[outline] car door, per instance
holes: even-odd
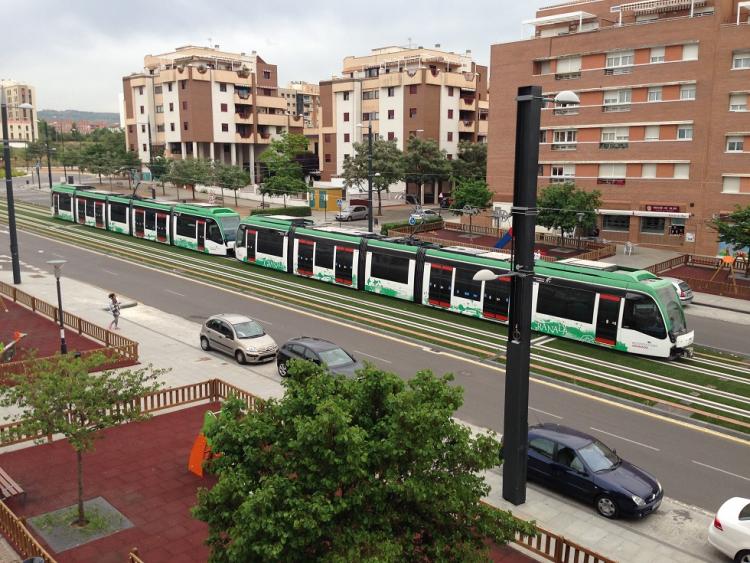
[[[356,209],[356,218],[359,219],[363,219],[367,218],[367,208],[363,206],[358,206]]]
[[[304,359],[312,362],[318,365],[321,365],[321,361],[319,357],[314,351],[309,348],[305,348],[304,353]]]
[[[558,449],[553,466],[553,473],[552,478],[556,487],[564,493],[570,496],[582,499],[592,499],[594,494],[594,486],[592,474],[586,468],[580,457],[571,447],[563,446]]]
[[[231,342],[232,331],[228,324],[222,321],[216,320],[216,348],[227,353],[233,353]]]
[[[217,350],[223,350],[222,345],[222,335],[220,329],[220,322],[214,319],[207,322],[206,325],[206,336],[209,341],[211,347]]]
[[[556,443],[548,438],[538,437],[531,437],[529,441],[527,470],[529,478],[544,483],[549,483],[551,478]]]

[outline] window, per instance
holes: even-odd
[[[271,71],[269,70],[263,70],[263,78],[267,80],[271,79]]]
[[[395,110],[391,109],[389,109],[387,115],[388,119],[394,119],[395,117]]]
[[[365,70],[365,76],[369,78],[375,77],[379,76],[379,67],[373,67]]]
[[[605,74],[622,74],[630,72],[634,61],[634,52],[632,51],[621,51],[607,54],[606,63]]]
[[[446,155],[447,160],[453,160],[453,155],[449,153],[447,154]]]
[[[345,91],[344,93],[343,91],[343,99],[344,101],[348,101],[350,98],[350,93],[349,91]]]
[[[173,88],[173,84],[172,82],[168,82],[167,85],[168,92],[172,92]]]
[[[186,132],[188,129],[188,122],[186,121],[184,122],[183,123],[183,128]]]
[[[66,211],[71,211],[71,205],[72,199],[69,194],[58,194],[59,209]]]
[[[390,97],[394,97],[395,95],[395,87],[388,87],[387,90],[387,96]]]
[[[698,60],[699,48],[699,44],[684,44],[683,47],[682,60],[686,61],[691,60]]]
[[[362,98],[363,100],[367,100],[378,99],[379,97],[379,91],[378,89],[375,89],[371,90],[366,90],[362,92]]]
[[[146,126],[147,125],[143,124],[141,126],[141,132],[144,133],[146,132]]]
[[[325,162],[330,163],[331,161],[331,154],[327,153],[326,152],[324,159],[325,157]]]
[[[626,177],[626,164],[622,163],[617,163],[608,162],[599,164],[599,178],[618,178],[618,179]]]
[[[188,105],[187,101],[183,101],[182,104],[182,110],[187,110]]]
[[[645,127],[644,141],[658,141],[660,137],[660,125],[649,125]]]
[[[595,292],[584,289],[556,285],[552,283],[538,284],[537,307],[538,313],[557,317],[584,323],[591,323],[593,319]]]
[[[173,122],[171,123],[170,124],[170,131],[174,132],[175,130],[175,123]]]
[[[602,129],[601,138],[601,142],[605,143],[610,142],[627,142],[629,139],[629,127],[606,127]]]
[[[346,143],[350,142],[350,134],[348,133],[344,133],[343,138],[344,142],[346,142]]]
[[[666,337],[666,332],[662,316],[657,305],[651,297],[644,295],[636,295],[626,298],[623,314],[622,324],[622,328],[633,330],[661,339]]]
[[[398,283],[407,284],[409,280],[409,271],[410,259],[408,258],[375,252],[371,252],[371,258],[370,275],[373,277]]]
[[[229,127],[227,123],[222,123],[221,126],[221,131],[223,132],[227,132],[229,131]]]
[[[658,86],[659,87],[648,87],[648,93],[647,102],[655,102],[662,101],[662,87]]]
[[[661,63],[665,61],[665,47],[653,47],[650,51],[650,63]]]
[[[163,105],[156,105],[155,108],[155,113],[159,114],[162,113],[163,113]]]
[[[169,105],[169,111],[172,112],[174,111],[174,106],[173,102],[170,102]]]
[[[411,84],[413,85],[409,85],[409,94],[417,94],[417,85]]]
[[[477,269],[457,268],[456,269],[454,288],[453,294],[457,297],[470,300],[477,301],[481,300],[481,282],[473,280],[473,276],[477,273]]]
[[[417,108],[410,108],[409,111],[409,117],[412,118],[416,117],[417,113]]]
[[[196,239],[196,222],[195,217],[189,216],[190,215],[178,214],[176,220],[176,235]]]
[[[219,83],[219,91],[222,92],[226,92],[227,90],[227,84],[225,83]]]
[[[334,245],[331,243],[318,241],[315,245],[315,266],[329,269],[333,269],[334,255]]]
[[[580,73],[582,65],[581,62],[582,60],[580,56],[575,56],[571,57],[564,57],[557,60],[556,79],[563,79],[576,78],[580,77]]]
[[[740,193],[740,189],[741,181],[740,177],[736,176],[723,176],[723,182],[722,193]]]
[[[743,152],[744,148],[744,137],[727,137],[726,152]]]
[[[115,222],[122,223],[127,223],[127,214],[128,206],[124,204],[120,203],[110,202],[109,213],[110,211],[110,220]],[[60,199],[60,204],[62,204],[62,199]],[[62,205],[59,206],[62,208]]]
[[[630,216],[622,215],[602,215],[602,229],[609,231],[628,232],[630,228]]]
[[[155,210],[145,210],[144,224],[145,228],[152,231],[156,229],[155,220]]]
[[[452,142],[453,140],[453,132],[447,132],[447,141]]]
[[[550,180],[552,183],[559,182],[563,182],[567,181],[575,176],[575,165],[571,164],[559,165],[553,164],[551,168],[551,176]]]
[[[281,257],[283,256],[284,236],[281,232],[272,230],[262,229],[258,229],[257,234],[257,243],[256,248],[259,253]]]
[[[227,112],[228,110],[228,105],[225,103],[221,103],[220,106],[220,111],[223,112]]]
[[[146,143],[142,144],[142,151],[144,152],[148,152],[148,148]]]
[[[447,111],[447,115],[448,119],[453,119],[454,114],[454,110],[452,109],[448,109]]]
[[[143,86],[139,86],[138,88],[139,92],[139,95],[143,95],[144,90]]]
[[[744,51],[740,52],[734,52],[732,62],[732,69],[750,69],[750,51]]]
[[[448,87],[447,90],[447,95],[450,97],[454,96],[454,88],[452,87]]]
[[[604,98],[603,102],[605,106],[612,105],[629,104],[631,101],[631,89],[624,89],[622,90],[610,90],[604,92]]]
[[[555,130],[553,133],[553,137],[552,150],[575,150],[577,141],[577,130],[573,129],[569,130]]]
[[[156,129],[156,130],[158,133],[162,133],[165,131],[165,127],[164,124],[157,124]]]
[[[747,111],[748,105],[748,93],[736,93],[734,94],[730,94],[729,111]]]
[[[679,125],[677,131],[677,140],[693,140],[693,125]]]
[[[555,443],[551,440],[544,438],[535,438],[529,441],[529,449],[547,458],[552,459],[554,453]]]
[[[344,161],[345,161],[349,160],[350,156],[350,155],[345,153],[344,155],[343,153],[343,157]]]
[[[326,143],[330,143],[331,141],[331,135],[329,134],[324,134],[324,142]]]
[[[642,166],[642,170],[641,177],[644,178],[651,179],[656,178],[656,173],[657,165],[654,163],[644,163]]]
[[[344,122],[348,122],[350,117],[349,112],[344,112],[343,116],[343,120]]]
[[[539,138],[539,143],[543,143],[542,144],[546,143],[547,135],[547,131],[541,128]]]
[[[187,80],[180,80],[180,86],[182,90],[186,89],[187,84]]]
[[[694,83],[690,85],[682,85],[680,88],[680,100],[695,100],[696,96],[696,87]]]
[[[664,234],[665,226],[665,218],[661,217],[640,217],[640,232],[647,234]]]
[[[140,114],[144,114],[145,113],[145,109],[143,105],[141,105],[140,108]]]
[[[690,165],[687,163],[678,163],[674,165],[673,178],[676,179],[689,179],[689,169]]]

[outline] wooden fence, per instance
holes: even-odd
[[[557,563],[615,563],[614,561],[557,534],[552,533],[537,526],[537,535],[529,536],[517,535],[515,543],[545,559]]]
[[[3,501],[0,501],[0,531],[5,538],[9,541],[24,559],[34,557],[41,557],[48,563],[56,563],[52,557],[33,536],[26,527],[21,519],[17,517]]]
[[[679,278],[687,283],[695,291],[743,299],[750,299],[750,285],[742,284],[735,284],[707,279],[685,276],[681,274]],[[702,267],[713,270],[719,268],[722,257],[686,254],[661,262],[645,269],[657,275],[668,272],[673,269],[683,266],[691,266]]]

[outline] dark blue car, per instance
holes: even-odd
[[[590,435],[556,424],[544,424],[529,427],[528,479],[544,484],[563,493],[593,504],[601,515],[612,519],[620,515],[642,517],[656,510],[660,505],[664,492],[657,479],[642,469],[619,458],[614,451]]]

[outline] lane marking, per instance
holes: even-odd
[[[101,271],[111,275],[114,276],[118,276],[121,274],[106,269],[102,269]]]
[[[164,291],[169,293],[183,297],[186,297],[186,295],[172,290],[170,289],[165,289]]]
[[[537,408],[531,407],[529,405],[528,410],[536,412],[558,419],[563,419],[563,417]]]
[[[23,232],[29,236],[37,237],[56,244],[64,244],[78,251],[89,252],[125,263],[183,280],[187,280],[240,297],[256,301],[334,324],[363,333],[449,357],[453,359],[505,374],[505,369],[445,351],[437,352],[422,344],[412,342],[393,336],[374,331],[331,318],[256,296],[243,293],[223,286],[219,286],[197,279],[130,260],[85,247],[80,247],[73,243],[53,238],[21,228]],[[750,440],[673,418],[599,396],[591,395],[587,390],[579,390],[547,380],[530,377],[530,382],[557,390],[574,396],[663,422],[710,436],[720,438],[750,448]]]
[[[748,481],[750,481],[750,478],[727,471],[710,465],[699,462],[695,460],[690,460],[695,464],[707,468],[741,479]]]
[[[387,360],[374,355],[368,354],[359,350],[354,350],[354,352],[367,357],[390,364],[392,364],[392,361]]]
[[[634,440],[610,433],[600,429],[594,427],[590,427],[590,429],[603,434],[619,439],[650,449],[654,451],[661,451],[660,449]]]

